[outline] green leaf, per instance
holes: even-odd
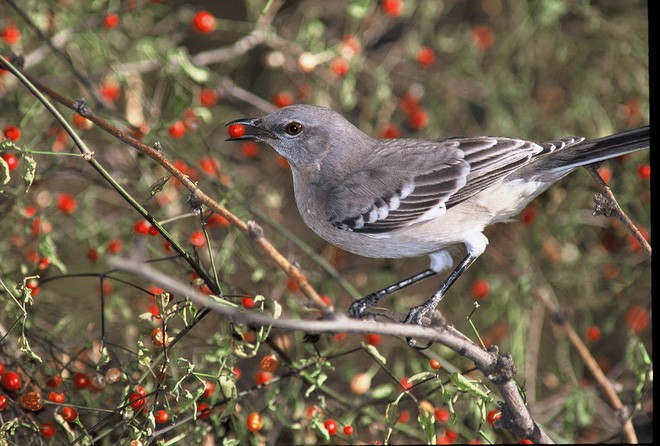
[[[0,159],[0,190],[2,190],[1,188],[5,186],[10,180],[9,167],[5,160],[1,158]]]
[[[385,414],[386,420],[386,426],[390,428],[394,427],[398,421],[400,414],[398,403],[398,398],[396,401],[388,404],[386,408]]]
[[[466,392],[485,399],[491,401],[492,397],[485,391],[475,385],[474,382],[466,378],[465,376],[458,372],[450,374],[450,381],[455,385],[458,390],[462,392]]]
[[[147,366],[145,367],[150,367],[152,361],[149,350],[146,348],[141,340],[138,340],[138,362],[142,365]]]
[[[42,362],[42,360],[37,354],[33,352],[25,335],[23,334],[18,338],[18,342],[20,350],[24,353],[31,359],[38,362]]]
[[[348,5],[346,9],[346,13],[351,17],[357,19],[362,19],[370,12],[372,3],[371,0],[357,0]]]
[[[35,177],[36,169],[36,162],[32,155],[26,152],[23,156],[24,170],[23,179],[26,185],[26,193],[28,192],[32,184]]]
[[[418,415],[418,421],[422,427],[427,438],[428,444],[435,444],[435,418],[433,414],[425,410],[421,410]]]
[[[201,68],[196,66],[190,61],[188,53],[182,48],[176,48],[178,49],[169,55],[169,60],[172,65],[179,68],[189,77],[194,81],[198,83],[206,83],[210,77],[209,69]]]
[[[371,356],[382,364],[386,364],[387,360],[384,356],[381,355],[376,347],[370,344],[366,344],[365,342],[362,342],[362,346],[365,351]]]
[[[238,393],[235,380],[231,377],[227,375],[221,375],[218,379],[220,390],[224,398],[231,399],[235,399],[238,397]]]

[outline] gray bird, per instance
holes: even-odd
[[[649,147],[649,126],[589,141],[579,137],[568,137],[542,143],[503,137],[457,137],[438,140],[406,139],[375,139],[365,134],[334,110],[312,105],[292,105],[258,118],[238,119],[227,124],[231,135],[235,125],[242,125],[244,132],[227,140],[254,140],[268,144],[289,161],[293,177],[296,202],[304,222],[323,239],[342,249],[365,257],[386,258],[403,258],[430,255],[430,268],[418,274],[353,302],[349,310],[351,316],[359,318],[382,297],[454,266],[448,248],[462,244],[468,252],[438,290],[427,302],[410,310],[404,322],[421,324],[424,314],[431,314],[450,286],[484,251],[489,242],[482,232],[489,225],[510,220],[551,185],[577,168]]]

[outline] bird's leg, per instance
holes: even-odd
[[[411,308],[404,322],[405,323],[413,323],[418,325],[422,325],[422,318],[427,313],[432,314],[438,304],[442,299],[449,288],[476,259],[479,256],[469,253],[467,255],[452,272],[429,300],[423,304],[419,306]],[[411,338],[407,338],[408,344],[415,348],[422,349],[428,348],[431,344],[431,343],[423,347],[418,347],[416,342],[417,341]]]
[[[426,270],[385,288],[370,294],[363,298],[353,301],[348,311],[349,316],[353,318],[362,318],[366,310],[375,306],[381,298],[397,291],[401,289],[421,281],[437,273],[438,272],[430,268]]]

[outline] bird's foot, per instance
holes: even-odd
[[[353,301],[348,309],[348,313],[349,317],[357,319],[361,319],[364,317],[365,313],[369,308],[373,308],[377,302],[373,299],[372,294],[363,298]]]
[[[404,323],[409,324],[413,324],[421,326],[426,326],[423,321],[424,315],[430,312],[432,313],[434,309],[434,306],[430,306],[428,302],[427,303],[416,307],[411,308],[408,314],[404,320]],[[406,339],[409,345],[414,348],[420,350],[424,350],[430,347],[434,343],[430,340],[426,345],[420,346],[415,339],[408,337]]]

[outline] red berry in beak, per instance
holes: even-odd
[[[242,137],[245,133],[245,129],[243,125],[241,124],[233,124],[228,127],[228,133],[231,138],[238,138]]]

